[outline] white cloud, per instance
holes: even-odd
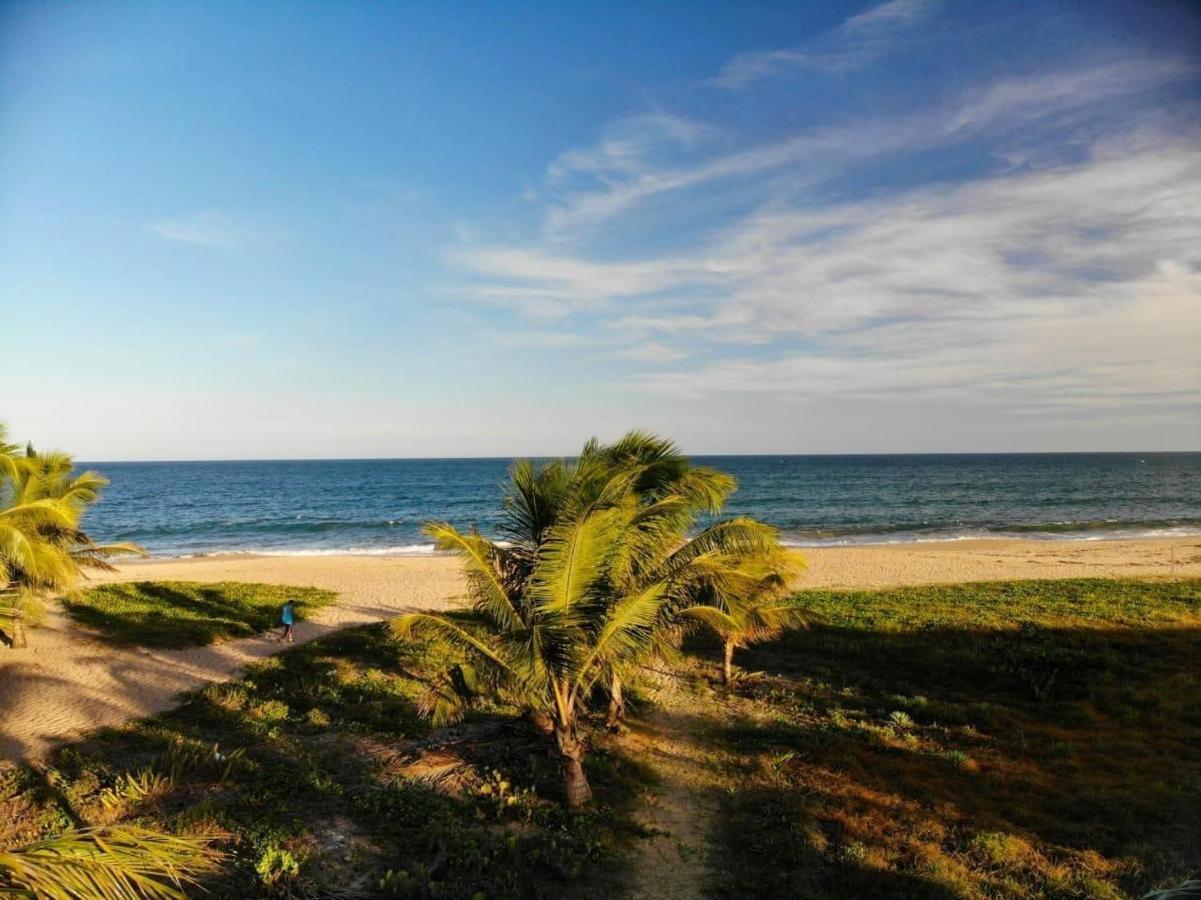
[[[703,367],[649,375],[637,382],[648,388],[694,396],[706,392],[749,391],[799,395],[924,396],[1052,408],[1093,406],[1158,398],[1166,402],[1196,401],[1201,375],[1201,156],[1195,136],[1148,133],[1098,143],[1083,162],[954,184],[926,186],[890,197],[818,207],[767,207],[732,221],[720,234],[681,252],[634,261],[601,262],[534,249],[495,249],[467,253],[465,261],[486,276],[494,299],[509,302],[534,295],[563,314],[609,310],[608,326],[631,342],[627,358],[657,362],[681,360],[695,344],[727,357]],[[738,345],[777,346],[770,358],[738,356]]]
[[[165,240],[216,249],[222,249],[275,241],[282,237],[282,232],[252,216],[236,213],[213,211],[200,211],[154,222],[148,226],[151,232]]]
[[[750,52],[738,55],[727,63],[712,83],[727,88],[742,88],[753,82],[799,69],[833,72],[842,72],[859,67],[887,52],[901,33],[926,16],[934,5],[933,0],[889,0],[848,19],[836,28],[800,46],[792,48]]]
[[[1130,410],[1131,404],[1154,402],[1197,409],[1201,396],[1201,274],[1167,262],[1145,277],[1117,286],[1100,287],[1087,304],[991,322],[928,319],[892,325],[878,341],[869,336],[847,341],[835,341],[816,353],[795,353],[769,361],[747,358],[719,362],[694,371],[646,374],[640,380],[646,388],[679,396],[711,396],[715,394],[763,394],[811,399],[829,396],[891,400],[907,404],[935,401],[965,402],[1022,412],[1057,415],[1076,410]]]
[[[484,248],[452,254],[451,260],[467,270],[489,279],[466,290],[478,300],[512,306],[537,317],[556,317],[606,304],[611,300],[624,297],[645,296],[691,284],[702,284],[714,276],[692,259],[664,259],[647,262],[601,263],[559,255],[546,250],[511,247]]]
[[[1061,433],[1087,434],[1104,421],[1139,421],[1175,437],[1201,404],[1201,160],[1201,136],[1187,118],[1146,100],[1150,92],[1195,76],[1198,68],[1187,60],[1112,59],[1092,67],[1048,71],[966,88],[954,98],[897,117],[830,124],[748,147],[713,127],[661,113],[616,123],[597,145],[562,154],[552,163],[539,196],[545,215],[543,229],[518,242],[463,243],[449,259],[468,279],[467,296],[535,318],[553,318],[595,354],[626,361],[613,376],[653,407],[677,410],[723,396],[730,414],[754,422],[754,404],[806,404],[828,418],[841,402],[863,409],[908,409],[914,422],[938,423],[937,408],[968,416],[1000,446],[1011,446],[998,422],[1040,420],[1051,435],[1067,417],[1080,424]],[[953,148],[978,164],[970,176],[876,191],[845,188],[937,156]],[[907,444],[932,449],[912,428]]]
[[[616,354],[628,359],[654,364],[674,362],[686,358],[687,354],[678,348],[659,341],[647,341],[619,349]]]

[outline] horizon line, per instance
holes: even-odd
[[[990,451],[836,451],[814,452],[685,452],[686,456],[693,458],[847,457],[853,456],[935,457],[940,456],[1060,456],[1083,455],[1162,455],[1201,454],[1201,449],[1166,449],[1152,450],[1125,449],[1121,450],[1012,450]],[[346,457],[176,458],[130,459],[75,459],[76,465],[95,464],[172,464],[217,463],[376,462],[425,461],[511,461],[519,459],[575,459],[575,454],[540,454],[524,453],[496,455]]]

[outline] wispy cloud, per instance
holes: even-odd
[[[559,180],[604,172],[603,189],[548,199],[548,230],[525,244],[460,247],[453,261],[473,278],[470,296],[539,316],[600,316],[617,352],[644,369],[631,382],[646,391],[683,397],[725,393],[946,400],[1049,413],[1160,404],[1178,410],[1201,396],[1201,177],[1201,137],[1192,126],[1157,127],[1155,118],[1087,119],[1106,103],[1194,72],[1186,63],[1171,61],[1123,62],[1004,81],[966,91],[958,102],[896,120],[848,123],[674,167],[647,163],[677,142],[688,153],[706,149],[713,135],[696,130],[682,143],[662,132],[638,149],[566,157]],[[778,170],[815,189],[853,163],[1058,125],[1063,119],[1083,129],[1057,132],[1057,142],[962,179],[851,199],[815,201],[822,192],[802,189],[783,198],[761,179]],[[677,216],[686,216],[689,189],[743,176],[762,192],[752,204],[735,204],[714,229],[660,251],[628,245],[625,255],[596,251],[585,230],[564,244],[562,226],[590,215],[623,223],[650,197],[672,199]]]
[[[506,348],[535,349],[541,351],[569,351],[574,355],[584,354],[598,358],[620,358],[652,365],[666,364],[686,358],[688,354],[679,348],[657,340],[645,340],[631,343],[626,332],[621,329],[611,329],[604,332],[586,334],[575,332],[544,330],[495,332],[493,337],[496,344]]]
[[[819,182],[855,162],[1017,133],[1038,123],[1085,110],[1196,74],[1197,66],[1189,60],[1169,58],[1154,61],[1127,59],[1080,69],[1033,74],[964,89],[954,100],[898,117],[854,121],[818,127],[774,141],[752,145],[716,155],[680,155],[677,133],[686,129],[691,136],[687,146],[692,152],[709,146],[702,138],[716,131],[712,126],[675,119],[675,129],[639,127],[633,140],[624,121],[600,145],[563,155],[549,168],[544,234],[559,241],[603,224],[657,198],[789,169],[794,184]]]
[[[886,53],[900,35],[929,14],[936,0],[889,0],[848,19],[836,28],[798,47],[750,52],[738,55],[725,65],[713,83],[726,88],[742,88],[753,82],[800,69],[834,72],[841,72],[857,68]]]
[[[148,226],[150,231],[164,240],[217,249],[229,248],[278,240],[283,237],[283,232],[256,217],[239,213],[212,211],[201,211],[155,221]]]
[[[686,358],[688,354],[677,347],[666,344],[660,341],[653,340],[622,347],[617,351],[617,355],[644,363],[668,363],[678,361]]]
[[[771,361],[748,357],[724,360],[691,371],[645,374],[638,379],[645,389],[680,397],[740,394],[812,399],[823,397],[866,398],[908,404],[947,400],[1031,414],[1053,415],[1112,409],[1131,410],[1131,403],[1194,408],[1201,402],[1201,363],[1195,349],[1201,341],[1201,275],[1176,264],[1164,264],[1144,277],[1102,287],[1057,308],[1053,301],[1040,310],[1032,307],[1010,318],[948,320],[929,317],[882,327],[878,334],[831,342],[815,352],[786,354]]]

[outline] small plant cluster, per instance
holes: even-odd
[[[245,748],[239,748],[223,754],[218,744],[206,745],[177,739],[146,767],[132,772],[120,773],[113,784],[103,789],[98,798],[101,805],[110,810],[118,810],[157,799],[167,794],[186,777],[211,777],[219,785],[224,783],[245,753]]]
[[[529,807],[536,798],[536,792],[531,788],[515,788],[510,780],[496,770],[491,770],[476,789],[475,793],[483,808],[487,810],[493,818],[499,819],[512,816],[517,812],[525,810],[528,816]]]

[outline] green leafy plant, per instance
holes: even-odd
[[[300,863],[290,851],[276,846],[271,846],[260,855],[255,868],[261,884],[271,893],[278,894],[288,891],[290,885],[300,876]]]
[[[127,773],[121,776],[117,784],[104,790],[100,795],[101,804],[110,809],[122,807],[127,803],[136,803],[162,796],[171,790],[174,783],[172,779],[151,769],[147,769],[134,773]]]
[[[9,624],[11,646],[20,648],[27,643],[23,625],[39,620],[46,596],[70,589],[84,568],[112,569],[107,560],[115,556],[144,553],[134,544],[95,544],[82,527],[83,515],[109,482],[95,471],[76,473],[71,456],[59,452],[39,453],[28,445],[22,454],[17,445],[8,442],[5,429],[0,424],[0,611]]]

